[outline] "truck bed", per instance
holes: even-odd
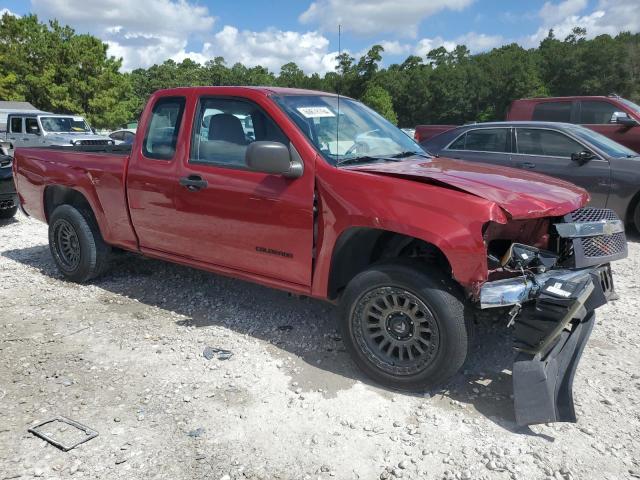
[[[128,213],[126,189],[126,168],[129,160],[130,146],[126,148],[97,146],[79,146],[75,147],[61,147],[17,148],[14,157],[14,173],[16,184],[19,188],[19,199],[23,209],[29,215],[47,223],[50,212],[53,198],[64,194],[66,188],[73,188],[83,195],[95,213],[103,237],[109,244],[129,249],[137,249],[137,241]],[[108,214],[106,214],[103,205],[108,205]]]

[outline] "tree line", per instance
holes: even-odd
[[[640,33],[621,33],[616,36],[602,35],[587,40],[586,30],[578,26],[564,39],[556,38],[552,30],[537,48],[526,49],[514,43],[473,55],[466,46],[460,45],[451,51],[441,47],[431,50],[425,57],[410,55],[402,63],[381,67],[383,46],[375,45],[359,60],[346,53],[338,55],[336,72],[306,74],[294,62],[286,63],[277,74],[261,66],[248,67],[238,63],[229,66],[221,54],[203,65],[189,59],[179,62],[168,60],[161,64],[124,73],[120,71],[122,60],[108,55],[106,44],[92,35],[78,34],[69,26],[62,26],[56,21],[40,22],[35,14],[19,18],[6,14],[0,20],[0,100],[26,100],[42,110],[82,114],[97,128],[115,128],[138,117],[149,95],[158,89],[182,86],[225,85],[260,85],[305,88],[339,93],[361,100],[398,125],[410,127],[419,124],[458,123],[503,119],[508,106],[513,99],[534,96],[601,95],[616,93],[636,102],[640,101]]]

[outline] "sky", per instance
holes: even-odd
[[[425,56],[429,50],[441,46],[451,50],[457,44],[466,44],[474,54],[514,41],[526,48],[536,47],[552,27],[559,38],[564,38],[577,25],[587,28],[588,38],[604,33],[614,35],[622,31],[640,32],[640,0],[283,0],[0,0],[0,11],[16,15],[37,14],[40,20],[55,19],[74,28],[79,33],[92,33],[108,44],[110,55],[123,58],[123,71],[150,66],[170,58],[178,61],[189,58],[201,63],[219,56],[224,57],[229,66],[238,61],[248,66],[262,65],[277,73],[283,64],[294,61],[307,73],[325,73],[335,69],[335,57],[339,49],[338,25],[342,25],[341,48],[357,58],[376,43],[386,48],[382,59],[385,65],[401,62],[410,54]]]

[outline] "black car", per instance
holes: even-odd
[[[11,218],[16,214],[18,207],[18,200],[12,174],[12,157],[0,154],[0,220]]]
[[[491,122],[466,125],[454,128],[422,142],[421,146],[428,152],[446,157],[494,164],[530,170],[567,180],[586,189],[591,195],[590,205],[594,207],[606,207],[614,210],[620,218],[640,229],[640,156],[635,152],[594,131],[575,124],[543,122]]]

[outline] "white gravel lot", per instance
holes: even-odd
[[[337,331],[334,307],[318,301],[298,299],[263,287],[133,255],[120,255],[108,274],[90,285],[76,285],[62,280],[49,256],[46,225],[20,215],[0,226],[0,479],[28,478],[157,479],[453,479],[618,479],[640,477],[640,330],[638,326],[640,244],[630,241],[630,257],[613,266],[619,299],[599,310],[597,323],[578,371],[574,389],[579,423],[543,425],[520,430],[514,423],[510,371],[512,356],[509,331],[501,326],[480,326],[466,370],[441,391],[423,395],[408,395],[379,388],[362,377],[349,360]],[[69,417],[99,431],[99,436],[66,453],[26,432],[30,426],[58,415]],[[204,359],[204,346],[228,349],[235,353],[230,360]],[[52,428],[56,436],[70,437],[73,429]]]

